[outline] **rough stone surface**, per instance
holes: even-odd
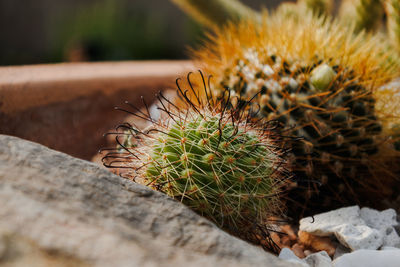
[[[312,255],[307,256],[304,260],[310,267],[331,267],[332,265],[332,261],[328,254],[324,251],[321,251],[321,252],[310,254]]]
[[[398,226],[397,217],[396,211],[394,209],[390,209],[379,211],[365,207],[360,210],[361,219],[362,218],[368,226],[381,232],[381,234],[383,237],[383,246],[387,246],[400,247],[400,238],[396,231],[394,227]]]
[[[343,225],[337,228],[335,232],[335,235],[339,242],[353,250],[364,249],[378,249],[383,243],[383,238],[379,231],[371,228],[365,225],[356,225],[346,224],[348,225]]]
[[[361,209],[357,206],[351,206],[320,214],[310,217],[305,218],[300,221],[300,230],[316,235],[323,236],[335,235],[341,244],[353,250],[362,249],[377,249],[382,246],[389,246],[396,247],[400,246],[400,238],[395,228],[398,224],[396,217],[396,212],[392,209],[385,210],[380,212],[372,209],[366,208]]]
[[[334,253],[333,259],[335,259],[342,256],[343,255],[347,253],[350,253],[351,251],[350,249],[340,244],[336,247],[335,254]]]
[[[299,264],[304,267],[308,267],[310,266],[297,256],[295,254],[291,249],[287,248],[283,248],[280,253],[279,256],[279,258],[284,260],[287,262]]]
[[[307,217],[300,220],[300,230],[306,232],[321,236],[328,236],[333,234],[336,230],[338,226],[349,224],[357,225],[361,225],[365,224],[360,217],[360,208],[357,206],[351,206],[319,214],[312,217]]]
[[[306,258],[302,259],[295,255],[295,254],[291,249],[287,248],[283,248],[279,254],[279,258],[283,259],[288,262],[297,263],[301,264],[300,265],[300,266],[309,267],[331,267],[332,265],[332,261],[328,254],[324,251],[319,252],[308,255]]]
[[[366,250],[362,249],[344,255],[336,259],[332,262],[334,267],[375,267],[379,266],[390,267],[398,267],[400,262],[400,249],[388,250]]]
[[[36,258],[39,262],[54,262],[48,266],[282,266],[293,266],[293,263],[283,261],[220,230],[213,224],[167,196],[114,175],[94,164],[74,158],[39,145],[13,137],[0,135],[0,230],[0,264],[21,260],[19,266],[24,266],[24,259]]]

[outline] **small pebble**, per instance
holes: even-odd
[[[310,234],[306,232],[300,231],[298,233],[299,237],[299,241],[306,246],[311,248],[316,251],[325,251],[329,254],[328,255],[332,257],[334,254],[336,249],[333,243],[329,237],[321,237]]]
[[[273,242],[280,247],[282,247],[281,241],[279,235],[277,234],[279,233],[274,232],[270,233],[270,236]]]
[[[289,237],[287,236],[283,236],[281,239],[281,244],[286,247],[290,247],[291,245],[291,241]]]
[[[304,248],[303,246],[298,244],[299,243],[297,243],[293,245],[291,249],[292,249],[293,253],[298,257],[301,258],[301,259],[306,257],[306,255],[304,253]]]
[[[281,227],[281,231],[287,234],[290,239],[290,240],[295,241],[293,240],[297,240],[297,236],[290,225],[282,225]]]

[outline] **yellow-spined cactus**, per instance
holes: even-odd
[[[262,116],[277,120],[292,129],[292,134],[302,138],[292,147],[293,153],[291,157],[293,168],[297,174],[299,191],[294,190],[291,197],[308,208],[314,206],[321,210],[366,200],[372,195],[384,197],[392,193],[390,185],[395,176],[385,164],[390,161],[391,154],[386,150],[391,148],[386,130],[392,119],[386,112],[391,109],[381,103],[383,99],[387,99],[399,92],[400,88],[384,91],[379,88],[399,74],[398,66],[390,58],[392,52],[387,50],[385,41],[376,36],[370,36],[363,33],[354,35],[354,29],[323,18],[318,18],[306,12],[303,16],[301,22],[294,16],[283,15],[279,12],[265,17],[261,23],[256,23],[252,20],[235,24],[231,24],[212,35],[204,47],[195,53],[199,66],[214,76],[214,95],[221,96],[220,88],[225,88],[238,98],[247,99],[257,94],[258,107]],[[308,194],[302,193],[304,187],[308,188]],[[389,106],[393,107],[393,102],[387,102]]]

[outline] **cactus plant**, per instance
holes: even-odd
[[[196,90],[191,90],[194,99],[190,99],[186,91],[179,89],[178,93],[183,100],[178,107],[160,93],[159,98],[160,109],[164,115],[160,120],[153,119],[150,113],[139,112],[135,115],[150,122],[149,128],[141,130],[128,124],[123,124],[118,128],[126,130],[117,134],[118,147],[105,156],[103,160],[106,166],[119,169],[121,174],[138,182],[143,183],[174,198],[228,230],[250,241],[257,242],[261,235],[268,239],[266,222],[269,216],[276,214],[281,215],[282,207],[278,198],[291,177],[286,169],[285,151],[282,147],[285,138],[281,137],[276,123],[265,120],[255,120],[248,116],[246,109],[250,102],[240,100],[240,107],[226,109],[232,102],[228,92],[219,103],[214,102],[211,91],[205,89],[206,98],[202,100]],[[192,89],[190,80],[188,76],[189,85]]]
[[[359,192],[386,196],[392,194],[389,181],[393,180],[395,175],[387,171],[384,164],[387,154],[380,148],[387,141],[382,129],[387,125],[384,109],[380,109],[378,88],[393,77],[398,69],[392,61],[385,60],[390,56],[383,41],[376,37],[368,36],[364,34],[354,35],[353,30],[322,18],[316,18],[309,14],[304,16],[300,24],[295,17],[274,15],[264,17],[264,24],[256,24],[251,21],[229,26],[217,32],[205,46],[196,53],[200,66],[215,76],[215,95],[221,92],[219,88],[230,89],[232,94],[246,99],[260,91],[257,101],[261,109],[260,116],[278,120],[290,127],[293,135],[305,138],[294,144],[291,159],[298,180],[298,188],[307,187],[308,193],[294,190],[291,194],[294,204],[305,203],[304,208],[321,210],[364,200]],[[378,171],[385,172],[385,180],[381,180]],[[385,93],[394,95],[398,89]]]

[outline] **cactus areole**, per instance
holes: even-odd
[[[161,94],[158,97],[161,116],[159,120],[152,119],[150,112],[140,112],[135,115],[147,120],[149,125],[145,130],[140,130],[132,125],[124,124],[119,127],[123,132],[117,134],[118,149],[109,153],[103,160],[106,166],[119,169],[122,175],[165,193],[205,216],[224,228],[241,236],[248,240],[253,241],[262,234],[259,230],[266,227],[266,222],[271,215],[278,215],[282,217],[282,205],[279,200],[280,195],[288,184],[290,176],[285,167],[285,140],[280,133],[279,123],[255,118],[249,115],[252,110],[248,108],[250,101],[240,101],[241,107],[233,107],[228,91],[220,102],[215,102],[210,90],[205,87],[202,98],[191,86],[189,74],[188,79],[192,97],[187,96],[189,91],[177,90],[183,102],[175,105]]]

